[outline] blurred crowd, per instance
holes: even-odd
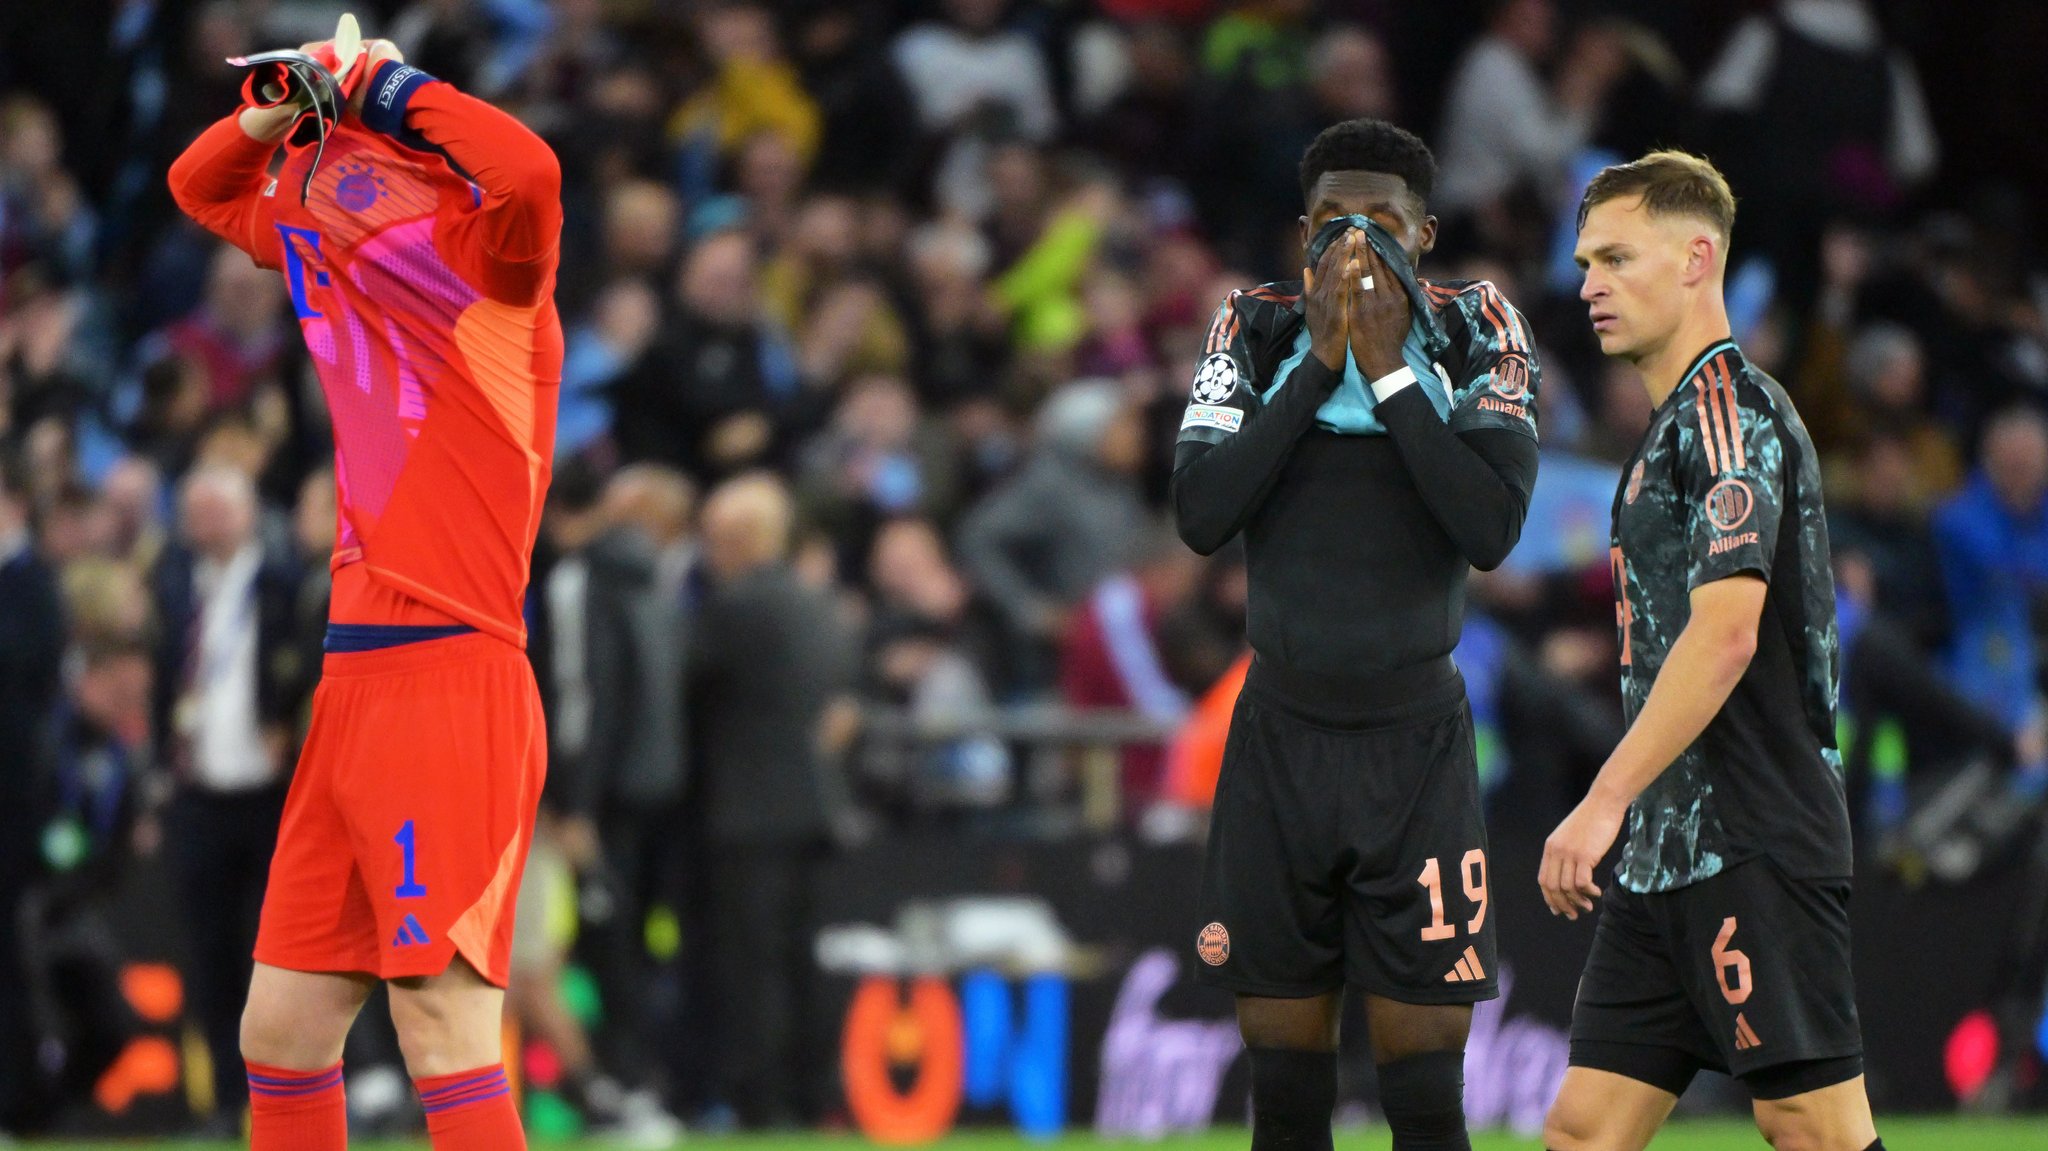
[[[1471,687],[1497,819],[1546,823],[1567,806],[1619,734],[1606,517],[1649,409],[1637,380],[1592,344],[1569,255],[1578,188],[1597,167],[1662,144],[1702,151],[1727,170],[1741,203],[1729,287],[1738,340],[1792,391],[1824,456],[1843,610],[1847,747],[1858,817],[1882,834],[1909,813],[1909,772],[1988,764],[2023,802],[2048,790],[2037,646],[2048,584],[2048,312],[2036,185],[1950,178],[1940,86],[1976,88],[1913,55],[1932,5],[1838,0],[1648,3],[1524,0],[352,0],[368,34],[392,38],[413,64],[513,110],[561,155],[567,216],[558,299],[568,334],[555,479],[535,561],[528,620],[552,741],[542,832],[522,902],[520,1014],[560,1052],[571,1101],[602,1117],[671,1108],[756,1125],[814,1116],[793,1021],[805,997],[807,869],[833,848],[904,825],[1064,835],[1079,807],[1161,837],[1198,831],[1216,711],[1242,658],[1243,563],[1187,553],[1161,517],[1179,415],[1212,313],[1230,290],[1299,275],[1297,158],[1318,130],[1346,117],[1386,117],[1422,133],[1438,154],[1441,239],[1424,275],[1490,279],[1530,317],[1543,360],[1543,472],[1520,550],[1474,584],[1460,659]],[[274,829],[318,674],[335,512],[330,433],[282,281],[177,216],[163,174],[186,142],[239,101],[234,55],[331,35],[335,0],[111,0],[0,6],[0,912],[0,1106],[29,1123],[94,1067],[93,914],[141,854],[162,858],[182,902],[188,991],[217,1066],[217,1103],[240,1104],[234,1028]],[[1118,758],[1110,806],[1077,803],[1072,758],[971,732],[975,716],[1049,703],[1135,715],[1151,733]],[[613,1014],[580,1018],[549,988],[569,958],[591,969]],[[715,1061],[674,1036],[689,1017],[733,1037]],[[878,716],[939,736],[879,741]]]

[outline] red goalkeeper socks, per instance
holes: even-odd
[[[317,1071],[297,1071],[246,1062],[251,1104],[251,1151],[345,1151],[348,1143],[342,1064]]]
[[[502,1064],[452,1074],[415,1079],[427,1124],[433,1151],[522,1151],[527,1145]]]

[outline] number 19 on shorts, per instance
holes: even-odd
[[[1488,906],[1485,852],[1475,847],[1464,854],[1458,869],[1464,896],[1476,908],[1465,926],[1467,934],[1478,934],[1485,920]],[[1417,880],[1428,891],[1431,913],[1431,924],[1420,931],[1422,941],[1431,942],[1454,938],[1458,930],[1457,924],[1446,920],[1443,886],[1439,860],[1432,856],[1426,863]]]

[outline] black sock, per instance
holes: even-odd
[[[1881,1136],[1863,1150],[1865,1151],[1885,1151]]]
[[[1252,1065],[1253,1151],[1333,1151],[1331,1124],[1336,1096],[1336,1053],[1255,1047],[1249,1050]]]
[[[1382,1108],[1393,1135],[1393,1151],[1471,1151],[1463,1111],[1463,1052],[1449,1051],[1420,1054],[1378,1066]]]

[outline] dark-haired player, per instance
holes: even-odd
[[[1626,819],[1627,838],[1575,1002],[1569,1071],[1545,1129],[1551,1151],[1636,1151],[1648,1144],[1699,1067],[1731,1072],[1751,1091],[1758,1126],[1773,1147],[1820,1151],[1880,1149],[1864,1089],[1849,943],[1850,832],[1834,735],[1838,660],[1833,587],[1817,457],[1799,416],[1779,383],[1748,363],[1731,338],[1722,285],[1735,205],[1725,180],[1706,160],[1664,151],[1600,172],[1583,198],[1576,256],[1602,351],[1635,364],[1657,409],[1615,498],[1612,542],[1624,699],[1631,726],[1581,803],[1549,837],[1538,880],[1551,911],[1575,918],[1602,894],[1592,875]]]
[[[1234,992],[1253,1071],[1254,1149],[1330,1148],[1341,993],[1347,984],[1363,989],[1384,1108],[1398,1151],[1465,1149],[1461,1056],[1474,1002],[1496,996],[1496,954],[1471,718],[1454,662],[1468,569],[1498,566],[1517,541],[1536,476],[1536,365],[1526,323],[1490,283],[1418,281],[1413,264],[1434,245],[1437,221],[1426,212],[1436,163],[1420,139],[1383,121],[1352,120],[1323,131],[1301,160],[1302,239],[1313,255],[1302,279],[1232,293],[1217,312],[1178,443],[1172,495],[1181,538],[1205,555],[1243,532],[1250,577],[1248,638],[1256,654],[1231,724],[1215,806],[1197,950],[1209,981]]]

